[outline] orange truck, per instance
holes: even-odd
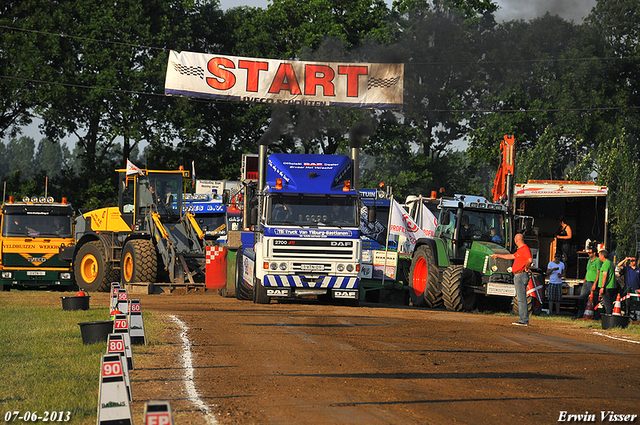
[[[73,208],[64,197],[60,202],[55,202],[52,197],[26,197],[18,202],[11,195],[8,201],[2,204],[0,215],[1,225],[0,248],[0,287],[4,290],[15,288],[28,288],[75,287],[75,282],[70,264],[59,259],[59,247],[73,243]]]

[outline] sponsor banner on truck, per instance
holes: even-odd
[[[329,229],[325,230],[321,229],[305,228],[304,229],[298,228],[272,228],[268,227],[264,229],[264,237],[277,237],[300,238],[322,238],[355,239],[359,238],[359,232],[355,230],[345,229]],[[343,246],[350,246],[352,245],[341,245]],[[340,245],[333,245],[336,246],[342,246]]]
[[[386,279],[395,280],[396,274],[397,256],[397,252],[393,251],[387,251],[385,257],[385,251],[381,251],[375,250],[373,253],[373,278],[381,279],[384,273]]]
[[[165,82],[165,94],[182,96],[224,100],[309,106],[336,106],[378,108],[401,108],[403,103],[403,81],[404,65],[400,63],[360,63],[293,61],[273,59],[261,59],[202,53],[170,51]]]

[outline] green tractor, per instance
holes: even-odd
[[[513,238],[507,206],[499,203],[492,203],[483,197],[467,195],[456,195],[451,198],[441,198],[438,208],[440,212],[434,238],[418,239],[413,251],[409,275],[409,291],[413,306],[439,307],[443,305],[446,309],[454,311],[469,311],[477,307],[481,299],[484,306],[498,304],[508,298],[512,300],[512,309],[517,312],[517,303],[511,268],[511,261],[489,257],[492,253],[508,254]],[[418,207],[422,202],[419,198],[413,198],[411,202],[407,202],[410,214],[416,221],[420,211]],[[528,296],[529,310],[535,313],[541,309],[541,305],[536,298]],[[536,270],[533,277],[539,282],[545,282],[540,270]]]

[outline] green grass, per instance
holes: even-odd
[[[544,314],[536,316],[531,316],[532,321],[540,320],[550,322],[559,322],[570,323],[582,328],[595,330],[607,333],[613,336],[635,338],[636,340],[640,339],[640,324],[637,322],[630,323],[627,328],[610,328],[603,331],[600,320],[572,320],[571,317],[565,312],[558,316],[555,315],[551,316]],[[497,313],[489,311],[484,311],[474,310],[473,313],[501,316],[508,316],[517,317],[507,313]]]
[[[84,322],[109,320],[108,300],[105,295],[94,307],[94,299],[99,297],[92,297],[90,309],[85,311],[63,311],[60,297],[73,294],[35,291],[0,292],[0,411],[0,420],[4,420],[4,416],[8,411],[32,412],[37,411],[41,416],[46,411],[70,411],[71,424],[92,424],[96,421],[101,355],[106,352],[106,342],[83,345],[79,323]],[[150,313],[144,312],[145,332]]]

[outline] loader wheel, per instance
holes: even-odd
[[[417,248],[413,256],[411,266],[409,280],[409,291],[412,304],[417,307],[423,307],[425,306],[433,308],[438,307],[442,304],[442,292],[439,280],[439,271],[436,265],[435,260],[430,247],[424,245]]]
[[[137,282],[147,282],[151,283],[156,282],[158,265],[157,264],[157,257],[155,248],[153,244],[150,240],[134,239],[127,242],[124,247],[121,261],[122,279],[125,284]]]
[[[255,277],[254,281],[253,302],[257,304],[269,304],[271,300],[267,295],[266,289],[259,280]]]
[[[243,262],[243,250],[241,246],[237,252],[236,256],[235,279],[235,295],[238,300],[251,300],[253,296],[251,289],[243,281],[243,273],[244,269]]]
[[[113,269],[113,265],[105,260],[103,243],[99,241],[92,241],[83,245],[79,250],[73,265],[77,284],[79,288],[91,292],[107,292],[110,287],[110,283],[114,281],[119,281],[118,276],[118,271]]]
[[[473,272],[464,268],[462,265],[454,265],[449,267],[443,272],[442,287],[442,292],[444,304],[448,310],[457,311],[469,311],[473,309],[476,301],[476,294],[468,283],[470,279],[473,279]]]

